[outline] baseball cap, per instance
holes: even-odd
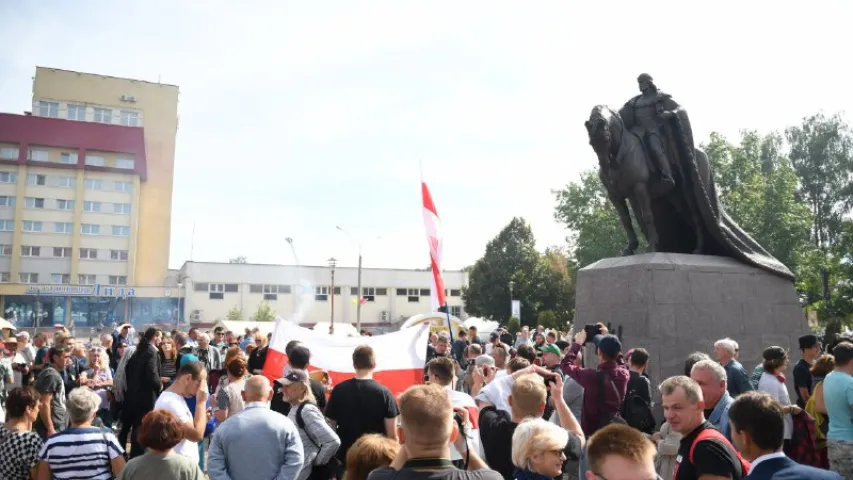
[[[546,344],[539,348],[539,352],[540,350],[543,354],[546,353],[551,353],[559,356],[563,355],[560,349],[557,345],[553,344]]]
[[[308,376],[304,370],[294,369],[282,378],[282,383],[285,385],[289,385],[295,383],[307,383],[308,379]]]
[[[603,353],[608,357],[613,358],[617,357],[620,352],[622,347],[621,343],[615,335],[609,334],[607,335],[602,335],[597,344],[599,350]]]
[[[196,355],[192,354],[184,354],[181,358],[179,368],[180,368],[187,364],[191,362],[197,362],[200,360],[199,359]]]

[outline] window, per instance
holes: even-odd
[[[25,197],[25,207],[31,209],[43,209],[45,204],[44,198]]]
[[[40,256],[40,247],[36,246],[21,246],[21,256],[26,257],[36,257]]]
[[[4,159],[13,160],[18,160],[19,152],[18,148],[10,147],[2,147],[0,150],[0,158]]]
[[[113,206],[113,211],[115,214],[126,215],[130,215],[131,211],[131,205],[126,203],[114,203]]]
[[[127,192],[131,192],[132,190],[132,182],[116,181],[114,184],[114,188],[116,191]]]
[[[38,283],[38,274],[36,273],[19,273],[20,284],[21,283]]]
[[[28,221],[24,220],[23,223],[22,230],[25,232],[38,233],[43,231],[43,225],[41,221]]]
[[[0,245],[0,256],[11,256],[12,254],[13,249],[12,245]]]
[[[85,158],[85,164],[91,166],[103,167],[105,165],[105,161],[104,157],[91,155],[87,155]]]
[[[72,249],[69,247],[53,247],[53,256],[60,258],[70,258],[72,255]]]
[[[109,276],[109,281],[108,283],[112,285],[127,285],[127,277],[125,276]]]
[[[27,185],[35,185],[42,186],[46,185],[47,181],[46,175],[40,174],[27,174]]]
[[[85,179],[84,182],[84,188],[89,189],[101,190],[103,187],[102,180],[98,179]]]
[[[419,289],[397,289],[397,295],[402,296],[404,295],[408,297],[408,302],[413,303],[419,302]]]
[[[69,120],[86,121],[86,105],[68,104],[67,117]]]
[[[70,211],[74,209],[74,201],[72,200],[60,199],[56,199],[56,208],[60,210],[65,210]]]
[[[0,183],[17,183],[17,173],[9,172],[0,172]]]
[[[68,274],[61,274],[53,273],[55,274],[51,274],[51,283],[56,284],[70,284],[70,275]]]
[[[93,274],[82,274],[78,275],[78,284],[83,285],[94,285],[96,282],[96,276]]]
[[[58,118],[59,110],[59,104],[55,102],[39,101],[39,116],[45,117],[49,117]]]
[[[111,250],[111,259],[114,260],[127,261],[128,259],[128,251],[126,250]]]
[[[76,179],[72,177],[58,177],[57,184],[58,187],[68,188],[72,188],[76,187]]]
[[[38,150],[30,149],[28,152],[28,160],[33,161],[47,162],[49,159],[49,155],[47,151],[43,150]]]
[[[461,316],[462,311],[462,307],[460,306],[451,306],[450,308],[451,312],[450,312],[452,316],[459,317]]]
[[[53,225],[55,226],[54,233],[70,234],[73,233],[73,223],[69,222],[57,222]]]
[[[375,301],[376,289],[371,287],[366,287],[362,289],[362,296],[365,300],[366,301],[371,302]]]
[[[111,124],[112,114],[112,110],[103,108],[94,108],[94,122],[107,124]]]
[[[101,203],[92,201],[84,201],[83,211],[87,213],[95,213],[101,211]]]
[[[209,284],[208,289],[209,292],[222,293],[224,293],[225,289],[224,288],[224,284]]]
[[[81,233],[85,235],[98,235],[100,232],[100,226],[93,224],[81,224]]]
[[[130,227],[128,226],[119,226],[113,225],[112,228],[112,235],[115,236],[129,236],[130,231]]]
[[[325,286],[316,286],[315,289],[315,301],[324,301],[328,300],[329,291],[329,287]]]
[[[60,164],[76,165],[78,162],[78,154],[74,153],[62,152],[60,155]]]
[[[430,296],[430,289],[420,289],[420,296]]]
[[[121,125],[128,126],[139,126],[139,115],[137,112],[125,111],[121,110],[120,113],[120,121]]]
[[[80,259],[97,259],[97,251],[96,249],[88,248],[80,248],[79,251],[80,255]]]
[[[16,204],[16,197],[10,196],[0,196],[0,207],[14,207]]]
[[[0,220],[0,231],[14,231],[14,220]]]
[[[1,273],[0,274],[0,282],[7,283],[11,282],[11,276],[9,272],[3,272]]]
[[[202,292],[208,292],[209,290],[209,284],[207,283],[195,283],[194,286],[195,291]]]
[[[135,164],[134,160],[132,159],[117,158],[115,161],[115,166],[116,168],[125,169],[133,169]]]

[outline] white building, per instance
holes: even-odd
[[[241,311],[245,320],[250,320],[262,302],[267,302],[276,314],[288,319],[294,319],[307,327],[319,322],[329,322],[334,314],[334,321],[356,324],[358,269],[353,267],[335,267],[334,272],[334,295],[331,294],[332,270],[329,266],[303,266],[229,263],[187,262],[181,267],[177,277],[184,300],[184,317],[195,323],[210,323],[227,318],[229,311],[236,308]],[[362,268],[362,294],[361,323],[363,327],[386,327],[417,314],[428,313],[432,310],[430,298],[432,279],[432,271],[395,269]],[[461,293],[463,286],[467,285],[467,273],[462,271],[445,271],[443,275],[451,314],[463,319],[467,317],[464,311]]]

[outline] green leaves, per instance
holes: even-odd
[[[235,306],[230,309],[226,315],[226,319],[232,321],[243,321],[243,315],[242,310]]]
[[[270,306],[267,302],[261,302],[252,318],[253,321],[262,322],[270,322],[275,320],[275,312]]]

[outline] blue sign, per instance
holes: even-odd
[[[89,286],[63,285],[30,285],[24,294],[31,295],[60,296],[86,296],[109,297],[135,297],[135,288],[129,287],[103,286],[99,284]]]

